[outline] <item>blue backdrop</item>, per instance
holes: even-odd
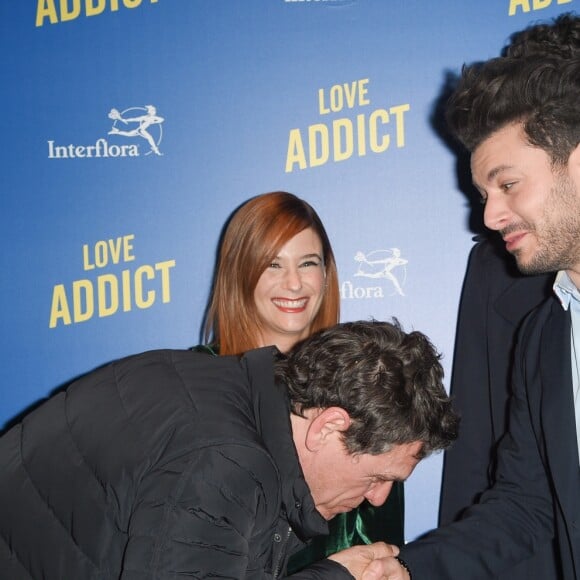
[[[202,316],[207,302],[219,233],[233,209],[252,195],[278,189],[288,190],[309,201],[321,214],[338,257],[343,320],[398,317],[406,328],[424,330],[442,352],[448,377],[452,357],[457,306],[467,256],[479,216],[464,191],[463,166],[439,134],[436,111],[448,72],[458,72],[462,63],[496,56],[511,34],[532,22],[578,8],[579,0],[437,0],[25,0],[0,3],[2,71],[2,216],[1,243],[2,363],[0,367],[0,427],[64,383],[114,358],[151,348],[191,346],[199,341]],[[423,461],[407,484],[406,533],[410,540],[436,524],[442,456]]]

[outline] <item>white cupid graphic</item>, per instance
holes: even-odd
[[[354,276],[359,276],[371,278],[386,278],[391,281],[398,295],[405,296],[398,278],[392,273],[395,268],[403,267],[403,285],[406,277],[406,270],[405,266],[409,260],[402,258],[400,249],[395,248],[384,250],[378,250],[370,252],[366,255],[362,252],[357,252],[354,259],[358,264],[358,269]]]
[[[158,147],[162,137],[162,128],[161,124],[164,122],[164,118],[156,115],[156,107],[150,105],[143,107],[135,107],[126,110],[121,113],[113,107],[107,116],[114,121],[112,128],[108,133],[110,135],[117,135],[129,137],[134,137],[138,136],[146,139],[150,146],[150,150],[147,155],[152,152],[158,155],[162,155]],[[159,125],[159,137],[156,142],[152,135],[149,132],[149,128],[153,125]],[[139,123],[136,128],[128,130],[120,130],[117,126],[118,121],[128,126],[131,123]],[[145,114],[129,117],[123,117],[126,113],[135,109],[140,111],[144,110]]]

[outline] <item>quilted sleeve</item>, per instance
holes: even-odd
[[[209,445],[186,456],[173,458],[153,470],[141,484],[130,526],[130,535],[124,559],[122,580],[193,578],[217,577],[221,578],[268,577],[269,555],[268,543],[269,533],[277,521],[280,507],[278,474],[270,458],[263,450],[250,446]]]

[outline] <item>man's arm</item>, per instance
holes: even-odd
[[[131,524],[123,565],[122,580],[175,579],[185,577],[254,578],[262,580],[273,577],[273,561],[274,529],[280,518],[279,478],[269,456],[260,449],[249,446],[209,446],[192,453],[189,457],[175,458],[155,468],[142,481]],[[383,544],[352,547],[292,576],[294,580],[340,579],[363,580],[362,572],[373,559],[394,554],[399,548]]]
[[[410,567],[414,580],[429,578],[468,578],[472,580],[492,577],[534,553],[538,546],[553,536],[553,511],[551,490],[538,447],[532,424],[524,377],[525,343],[517,350],[514,379],[514,394],[511,401],[510,428],[500,445],[498,452],[497,483],[483,495],[481,503],[468,510],[465,517],[457,523],[443,527],[431,533],[425,539],[406,545],[401,551],[401,557]]]
[[[462,417],[459,438],[445,454],[440,511],[440,525],[444,525],[458,518],[465,509],[478,500],[480,495],[490,486],[495,470],[496,445],[507,429],[508,403],[511,390],[512,361],[517,332],[525,316],[551,294],[552,275],[525,276],[517,271],[514,258],[507,253],[503,247],[496,247],[490,240],[476,243],[471,253],[461,298],[451,384],[454,407]]]
[[[266,551],[270,546],[264,539],[279,517],[279,483],[276,469],[265,452],[252,446],[209,446],[191,451],[181,457],[168,458],[157,462],[140,484],[130,525],[129,537],[123,563],[123,580],[153,578],[157,580],[209,576],[225,578],[242,578],[246,577],[267,578],[270,552],[259,554],[258,545],[262,539]]]
[[[389,545],[381,542],[371,544],[355,546],[348,548],[330,556],[287,578],[294,580],[313,580],[334,579],[377,580],[383,580],[387,558],[391,558],[399,553],[399,548],[394,545]],[[371,566],[373,562],[378,562],[378,565]]]
[[[486,340],[488,303],[490,291],[490,273],[487,268],[491,245],[486,241],[475,245],[471,252],[462,291],[458,318],[450,393],[453,398],[454,409],[461,415],[461,424],[458,438],[450,449],[445,452],[440,505],[440,524],[447,524],[457,519],[464,510],[475,502],[483,491],[489,487],[488,469],[493,442],[491,405],[489,387],[488,353]]]

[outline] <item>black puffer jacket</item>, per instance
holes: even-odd
[[[181,578],[275,578],[282,575],[288,553],[310,537],[327,531],[326,523],[316,510],[302,474],[292,439],[287,396],[273,382],[272,349],[262,349],[248,353],[240,362],[235,357],[211,357],[189,351],[155,351],[120,360],[80,379],[65,391],[55,395],[0,439],[0,578],[4,580],[174,579]],[[344,567],[327,560],[293,577],[298,578],[352,578]]]

